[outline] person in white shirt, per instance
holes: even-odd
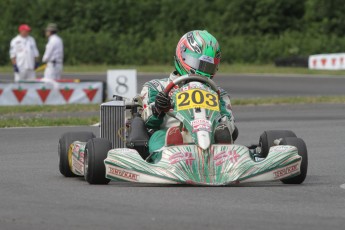
[[[58,28],[57,30],[57,25],[53,23],[49,23],[45,31],[47,38],[48,36],[48,40],[42,62],[48,63],[44,73],[44,79],[55,80],[59,80],[61,77],[62,72],[63,68],[63,44],[62,40],[57,34]]]
[[[33,80],[37,77],[34,70],[38,67],[39,63],[38,61],[39,55],[35,40],[30,34],[31,28],[27,24],[23,24],[18,27],[19,35],[12,39],[10,45],[10,52],[9,52],[14,71],[14,79],[16,82],[24,80]]]

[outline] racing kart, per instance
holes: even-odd
[[[162,148],[161,157],[153,163],[147,147],[149,136],[140,114],[142,103],[139,97],[129,103],[125,103],[122,98],[117,98],[117,102],[108,102],[101,105],[106,105],[110,103],[122,103],[123,110],[115,116],[115,120],[120,120],[117,124],[104,126],[109,120],[114,121],[101,113],[101,138],[96,138],[92,132],[74,132],[66,133],[59,139],[59,167],[61,174],[66,177],[81,176],[91,184],[108,184],[111,180],[144,183],[173,184],[183,184],[217,186],[250,182],[272,181],[279,180],[286,184],[301,184],[306,178],[308,163],[307,148],[305,142],[291,131],[287,130],[271,130],[263,132],[257,145],[247,146],[235,144],[231,141],[227,143],[216,143],[214,133],[221,121],[220,106],[220,92],[214,82],[210,79],[195,75],[180,76],[165,88],[165,92],[171,96],[172,108],[167,115],[175,118],[180,122],[180,126],[168,129],[167,136],[172,135],[172,141]],[[181,139],[180,135],[175,134],[182,132],[190,138]],[[102,127],[108,130],[109,135],[102,134]],[[261,159],[256,158],[254,152],[260,152]],[[126,111],[128,115],[126,119],[120,118]],[[130,117],[130,122],[125,123]],[[184,139],[188,139],[187,143]]]

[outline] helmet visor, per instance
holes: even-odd
[[[194,57],[191,55],[184,53],[182,53],[182,58],[183,58],[185,63],[194,69],[207,74],[213,75],[216,73],[219,62],[219,58],[214,58],[209,56],[203,55],[198,58]]]

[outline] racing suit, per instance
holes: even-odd
[[[154,80],[145,83],[141,92],[141,97],[143,101],[143,106],[142,117],[144,121],[147,128],[155,131],[148,142],[150,155],[156,152],[160,152],[165,145],[165,139],[166,133],[168,128],[176,126],[179,126],[180,122],[176,118],[166,115],[163,118],[152,113],[153,109],[156,95],[161,91],[163,91],[169,83],[179,77],[176,72],[170,74],[169,78]],[[231,106],[230,97],[226,91],[220,88],[220,112],[222,116],[222,121],[228,128],[231,135],[235,129],[234,118]],[[172,91],[170,95],[171,97]]]
[[[21,80],[33,80],[36,78],[36,74],[34,70],[35,66],[35,60],[39,55],[35,40],[34,38],[30,36],[26,37],[21,37],[23,36],[19,35],[12,39],[10,46],[10,57],[11,59],[15,58],[16,60],[16,64],[18,68],[18,71],[14,73],[15,82],[17,82]]]

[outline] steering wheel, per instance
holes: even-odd
[[[220,96],[220,92],[216,84],[211,79],[197,75],[186,75],[179,77],[168,84],[164,91],[168,96],[170,92],[175,86],[184,81],[188,81],[193,80],[199,82],[208,84],[211,88],[213,90]],[[171,112],[167,112],[166,114],[172,117],[177,118]]]
[[[165,93],[169,95],[170,92],[175,86],[184,81],[189,81],[193,80],[199,82],[208,84],[212,90],[214,90],[219,96],[220,94],[220,92],[216,84],[211,79],[197,75],[192,75],[186,75],[179,77],[168,84],[166,88],[164,90]]]

